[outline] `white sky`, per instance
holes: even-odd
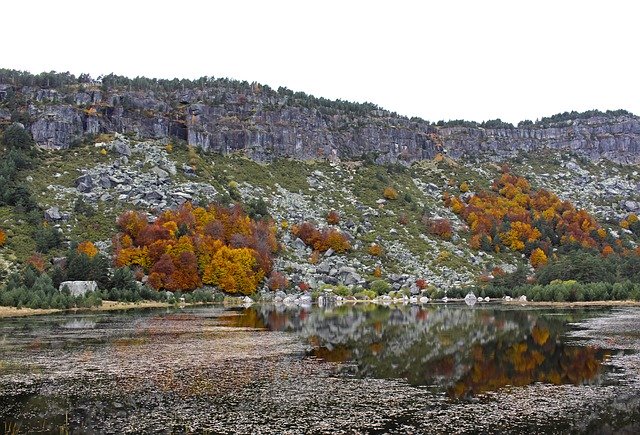
[[[334,99],[369,101],[404,115],[419,116],[431,121],[460,118],[477,121],[498,118],[512,122],[541,117],[568,110],[626,109],[640,115],[640,24],[640,2],[617,0],[584,1],[562,0],[526,0],[354,1],[345,0],[287,1],[148,1],[134,0],[80,1],[22,0],[2,3],[0,33],[3,43],[0,66],[37,72],[52,70],[89,73],[94,77],[111,72],[129,76],[196,78],[205,75],[259,82]]]

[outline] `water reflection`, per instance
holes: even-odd
[[[343,370],[358,377],[403,378],[413,385],[442,387],[451,398],[461,398],[498,389],[507,385],[522,386],[538,382],[557,384],[574,384],[597,383],[601,379],[602,362],[608,356],[605,350],[566,344],[563,339],[570,323],[586,315],[575,311],[559,314],[537,310],[516,310],[497,307],[472,308],[465,306],[406,306],[390,307],[371,305],[345,305],[325,310],[267,305],[247,308],[240,313],[226,318],[228,325],[292,332],[300,335],[310,346],[309,355],[331,362],[345,363]]]

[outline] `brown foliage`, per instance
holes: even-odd
[[[327,215],[326,219],[327,223],[331,225],[335,225],[339,224],[340,220],[340,216],[337,211],[333,210],[331,210]]]
[[[273,291],[280,290],[284,289],[288,287],[289,283],[288,279],[280,272],[274,271],[269,278],[268,283],[269,289]]]
[[[453,234],[453,229],[450,220],[446,219],[439,218],[437,219],[423,218],[423,222],[426,226],[428,233],[439,237],[446,240],[450,240]]]
[[[345,235],[335,228],[325,228],[321,231],[316,228],[315,225],[309,222],[305,222],[301,224],[293,226],[291,232],[298,237],[308,246],[312,247],[314,250],[322,252],[332,249],[336,252],[341,253],[350,250],[351,246]]]
[[[35,253],[29,257],[26,261],[26,264],[34,267],[37,271],[42,272],[44,272],[46,268],[46,264],[47,264],[45,257],[40,253]]]

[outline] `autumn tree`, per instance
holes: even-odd
[[[532,251],[530,258],[530,264],[536,269],[547,264],[548,260],[547,256],[543,250],[539,248],[537,248]]]
[[[89,241],[85,241],[81,243],[76,248],[79,253],[83,253],[87,255],[88,257],[93,258],[94,256],[98,254],[98,250],[94,244]]]
[[[328,224],[333,225],[337,225],[340,221],[340,216],[337,211],[333,210],[331,210],[327,215],[326,220]]]
[[[257,263],[252,250],[248,248],[242,248],[236,249],[222,246],[214,255],[210,264],[206,266],[203,275],[203,283],[217,286],[229,293],[240,293],[246,295],[253,293],[264,276],[263,272],[257,269]]]
[[[260,281],[271,272],[274,255],[279,249],[275,233],[275,224],[264,220],[256,221],[249,218],[239,206],[226,208],[215,204],[206,207],[195,207],[188,202],[178,208],[164,211],[150,224],[143,214],[128,211],[117,220],[121,231],[114,239],[113,244],[115,252],[114,261],[117,267],[130,267],[148,273],[149,284],[157,289],[188,291],[200,287],[203,283],[217,285],[225,291],[236,292],[254,291]]]
[[[0,247],[4,246],[5,242],[6,244],[7,237],[5,231],[4,232],[1,228],[0,231]]]

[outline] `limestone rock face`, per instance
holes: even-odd
[[[629,114],[601,116],[525,126],[521,128],[440,127],[420,119],[408,119],[387,111],[370,107],[337,103],[325,105],[317,99],[296,97],[293,93],[265,90],[261,86],[221,81],[207,87],[169,91],[161,87],[154,90],[131,90],[125,87],[111,88],[95,86],[91,89],[75,91],[27,87],[14,89],[29,105],[29,127],[35,140],[41,147],[53,149],[66,148],[89,134],[118,132],[141,140],[179,138],[196,147],[225,154],[239,151],[257,161],[268,161],[279,158],[342,160],[370,159],[378,163],[403,163],[432,158],[444,151],[452,157],[494,156],[498,159],[511,156],[519,152],[533,152],[543,149],[571,151],[590,159],[604,158],[621,163],[640,163],[640,118]],[[124,141],[115,151],[125,156],[131,153]],[[10,85],[0,83],[0,90]]]

